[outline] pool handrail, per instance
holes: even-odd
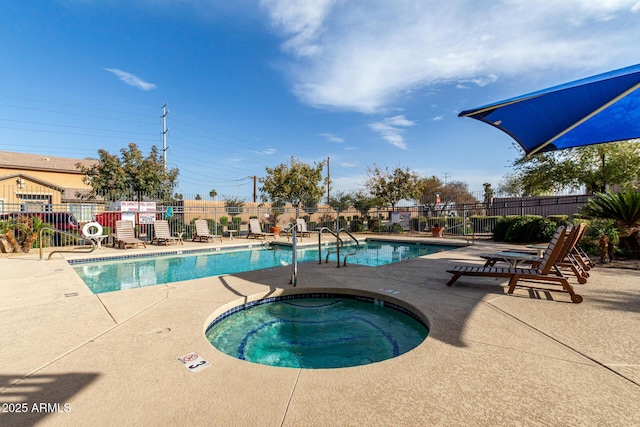
[[[297,228],[297,223],[292,222],[288,222],[287,226],[283,227],[279,233],[279,237],[282,237],[283,233],[286,235],[287,239],[288,242],[291,235],[292,237],[293,230]]]
[[[461,235],[452,235],[452,237],[456,238],[460,238],[466,240],[467,243],[475,244],[475,231],[473,227],[473,223],[470,221],[467,221],[448,227],[442,232],[445,233],[448,231],[456,229],[460,227],[464,227],[468,226],[470,227],[472,231],[471,238],[471,242],[469,242],[469,238],[465,234]],[[466,228],[463,231],[464,234],[464,231]]]
[[[341,232],[345,232],[351,239],[355,241],[356,245],[356,247],[355,251],[347,253],[344,257],[343,262],[343,266],[347,266],[347,258],[358,253],[360,249],[360,244],[359,242],[350,232],[343,228],[341,228],[338,232],[338,236]]]
[[[334,231],[327,227],[322,227],[316,231],[318,234],[318,248],[319,264],[322,264],[321,238],[321,236],[324,231],[328,231],[331,234],[336,237],[336,243],[337,251],[330,251],[327,255],[325,263],[328,263],[328,258],[329,254],[334,252],[338,252],[338,268],[340,267],[339,256],[339,248],[343,243],[338,234],[337,235]]]
[[[295,288],[297,284],[297,274],[298,276],[297,267],[297,243],[296,226],[294,226],[292,230],[292,270],[290,282]]]
[[[347,253],[344,257],[343,262],[343,266],[347,266],[346,262],[348,257],[355,254],[359,252],[360,248],[359,241],[349,232],[343,228],[339,229],[337,233],[327,227],[323,227],[318,230],[318,246],[319,264],[322,264],[321,243],[321,235],[323,231],[327,231],[336,237],[336,250],[328,250],[325,259],[325,263],[328,263],[328,259],[331,254],[336,253],[337,255],[337,268],[340,268],[341,265],[340,260],[340,250],[344,245],[344,241],[340,237],[340,233],[343,232],[347,234],[351,239],[355,241],[356,245],[356,250],[352,252]]]
[[[88,240],[91,244],[91,248],[87,251],[82,251],[76,250],[75,246],[71,249],[66,249],[54,250],[49,253],[47,260],[50,260],[54,253],[90,253],[94,251],[97,247],[96,243],[91,239],[87,239],[82,236],[55,228],[51,227],[43,227],[39,232],[39,259],[43,261],[43,234],[45,231],[49,233],[57,233],[75,238],[75,239]]]

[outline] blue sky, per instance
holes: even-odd
[[[133,141],[146,153],[153,144],[162,147],[162,105],[168,103],[168,166],[180,168],[178,192],[205,195],[214,187],[219,194],[251,199],[253,185],[249,176],[265,176],[265,167],[287,162],[292,155],[308,163],[329,158],[334,190],[348,191],[363,188],[367,166],[408,167],[422,175],[467,182],[471,190],[481,190],[484,181],[497,187],[512,161],[522,153],[507,135],[475,120],[457,117],[459,111],[640,62],[640,0],[487,1],[331,0],[246,0],[224,1],[192,0],[38,0],[3,2],[0,24],[0,150],[83,158],[96,156],[100,147],[114,154]]]

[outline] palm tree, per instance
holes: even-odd
[[[597,193],[595,198],[590,200],[587,205],[581,208],[580,212],[588,217],[609,220],[613,220],[619,236],[621,240],[634,257],[640,257],[640,192],[632,189],[627,189],[626,191],[616,194],[610,191],[603,193]],[[611,235],[611,231],[603,230],[601,239],[607,234]]]
[[[44,222],[40,217],[35,216],[27,219],[27,217],[23,218],[23,229],[24,237],[21,243],[21,245],[23,252],[28,253],[39,236],[40,232],[43,228],[50,227],[49,224]]]
[[[14,252],[22,252],[21,246],[18,242],[15,237],[15,229],[22,230],[23,226],[19,223],[13,218],[9,218],[4,221],[0,221],[0,232],[4,235],[11,246]]]

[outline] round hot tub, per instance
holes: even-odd
[[[320,293],[291,295],[262,299],[235,307],[219,315],[206,327],[206,337],[213,346],[224,353],[242,360],[273,366],[316,369],[348,367],[372,363],[396,357],[414,348],[425,340],[429,332],[426,323],[411,310],[380,298],[329,293]]]

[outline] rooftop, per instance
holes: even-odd
[[[53,170],[80,173],[76,166],[77,162],[89,166],[96,163],[96,160],[84,159],[80,159],[50,156],[2,151],[0,151],[0,167],[16,168],[20,169]]]

